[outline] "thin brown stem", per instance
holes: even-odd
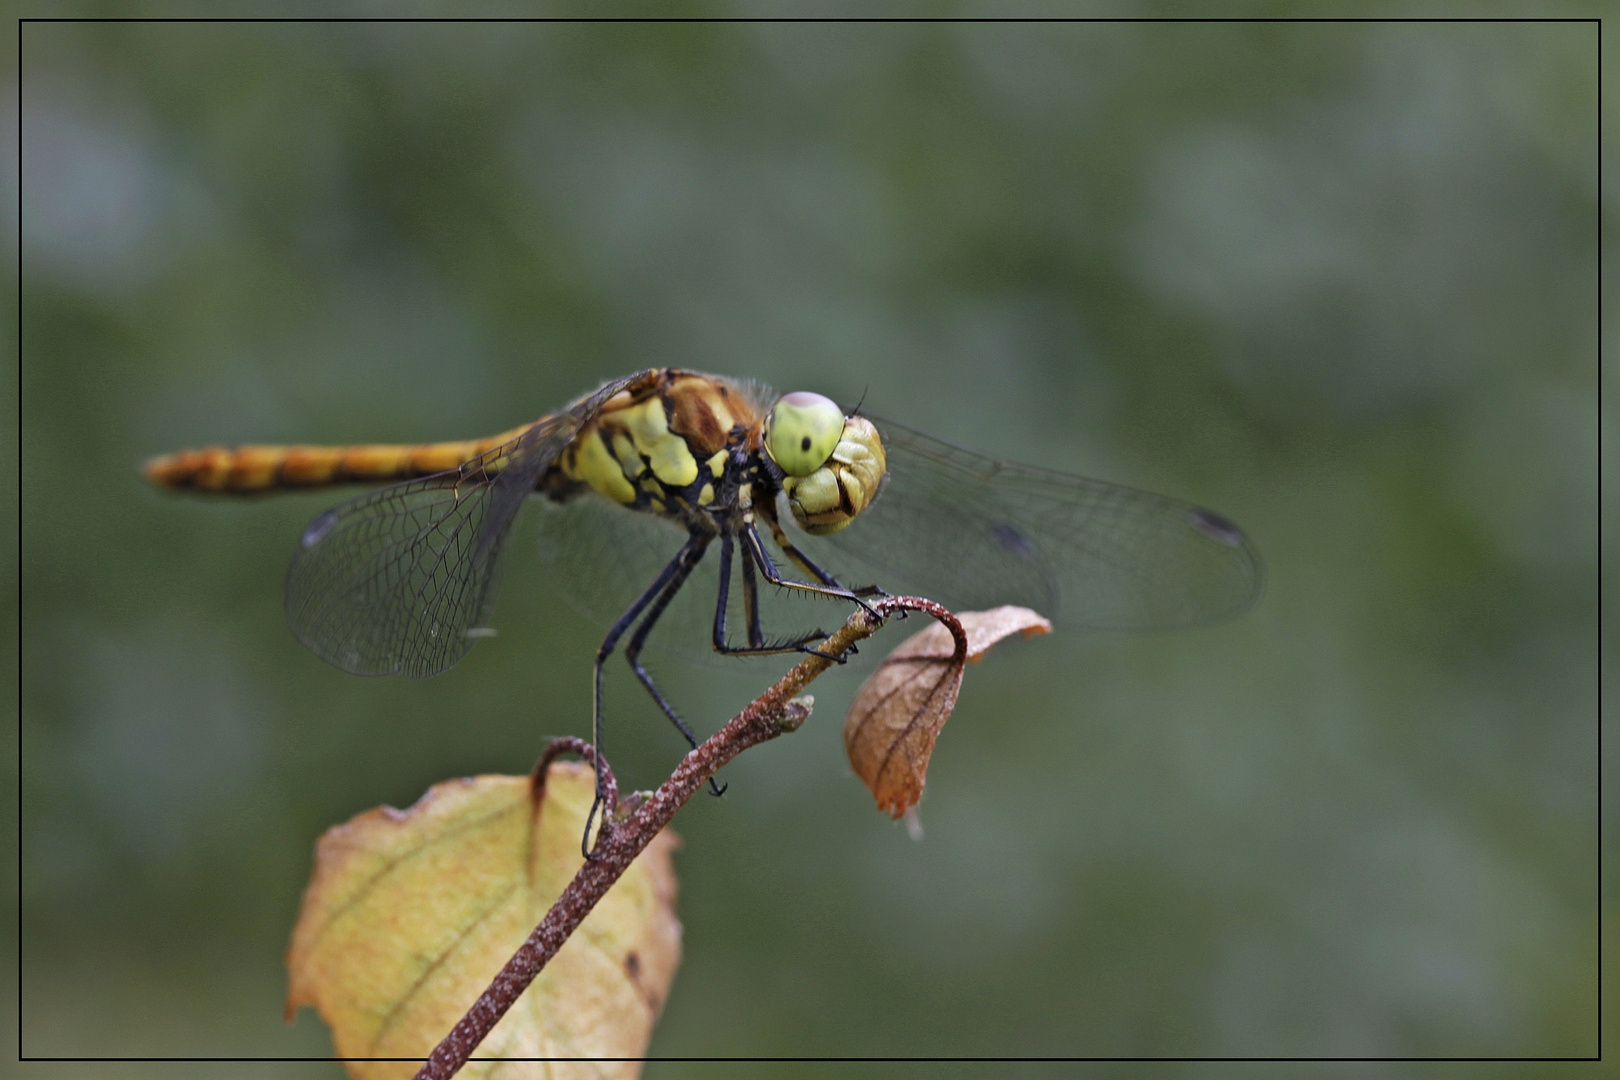
[[[416,1075],[416,1080],[449,1080],[630,864],[708,778],[745,749],[796,729],[809,716],[809,705],[793,699],[855,644],[880,628],[887,614],[899,610],[918,610],[945,622],[959,642],[965,640],[959,621],[939,604],[915,597],[885,597],[871,602],[871,612],[858,608],[842,628],[817,647],[818,655],[809,655],[710,738],[686,755],[666,782],[620,821],[610,810],[599,831],[592,854],[534,930],[452,1031],[441,1041]],[[542,758],[536,783],[543,785],[543,770],[558,753],[574,752],[594,761],[584,740],[568,739],[555,741]]]
[[[544,750],[531,775],[531,786],[533,798],[537,804],[543,797],[546,781],[551,764],[560,756],[567,753],[573,753],[583,758],[602,774],[606,813],[610,815],[617,809],[619,796],[616,780],[606,759],[602,758],[598,767],[597,749],[587,740],[569,736],[554,738]]]

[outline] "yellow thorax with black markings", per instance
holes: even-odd
[[[743,394],[716,379],[681,375],[634,394],[626,389],[608,400],[568,446],[558,465],[568,479],[587,484],[601,495],[625,505],[646,505],[658,512],[669,510],[666,500],[676,496],[699,508],[710,504],[714,497],[714,484],[724,473],[727,443],[734,428],[752,429],[759,423],[756,410]]]
[[[563,475],[618,503],[676,515],[683,508],[701,509],[713,505],[717,482],[725,475],[729,445],[738,440],[747,451],[762,450],[782,471],[781,485],[796,522],[809,533],[825,536],[844,527],[870,503],[881,486],[885,468],[884,449],[875,427],[863,417],[845,417],[835,403],[819,394],[803,392],[784,395],[763,417],[743,392],[717,379],[679,375],[634,393],[626,389],[607,401],[572,441],[557,463]]]

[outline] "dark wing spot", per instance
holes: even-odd
[[[801,451],[808,451],[811,447],[811,438],[807,435],[802,438],[801,445]]]
[[[1195,508],[1188,512],[1188,523],[1213,540],[1231,547],[1241,547],[1246,539],[1240,529],[1227,519],[1211,511]]]
[[[1021,531],[1008,523],[998,523],[991,528],[991,534],[999,545],[1011,553],[1026,560],[1033,561],[1038,557],[1037,549],[1031,540]]]
[[[336,508],[326,510],[311,521],[304,531],[301,538],[301,547],[309,548],[320,542],[337,521]]]
[[[628,953],[624,961],[626,970],[630,978],[633,980],[639,979],[640,969],[640,963],[638,954],[633,951]]]

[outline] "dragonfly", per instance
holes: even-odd
[[[384,485],[324,511],[304,528],[284,583],[285,611],[296,638],[323,659],[353,674],[429,677],[453,667],[488,629],[486,625],[504,550],[521,506],[531,497],[659,522],[669,550],[613,622],[597,649],[593,671],[593,745],[601,752],[603,667],[620,643],[635,677],[691,747],[699,742],[641,662],[647,639],[712,546],[719,550],[710,647],[724,656],[760,656],[814,652],[823,632],[768,637],[760,612],[761,581],[783,591],[864,605],[874,596],[913,592],[959,610],[1015,604],[1036,609],[1061,626],[1090,630],[1155,630],[1194,626],[1234,616],[1254,603],[1262,569],[1255,545],[1226,517],[1177,499],[985,456],[806,391],[777,396],[762,386],[718,376],[665,367],[615,379],[557,412],[490,438],[414,445],[212,447],[155,457],[143,466],[147,477],[162,488],[235,495],[357,484]],[[597,535],[609,517],[580,516],[573,549],[598,562],[618,559],[625,549]],[[851,587],[824,565],[834,561],[883,583]],[[732,577],[739,586],[743,633],[733,641]],[[607,576],[623,578],[634,568],[609,566]]]

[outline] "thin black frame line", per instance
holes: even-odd
[[[80,18],[35,16],[19,18],[19,23],[95,23],[247,25],[252,24],[454,24],[458,25],[547,24],[584,24],[621,25],[706,23],[717,24],[773,23],[807,25],[898,24],[956,25],[1049,24],[1155,25],[1160,24],[1313,24],[1329,25],[1388,24],[1441,25],[1466,24],[1555,24],[1602,23],[1602,16],[1531,16],[1397,17],[1362,17],[1340,16],[1316,18],[1256,17],[1106,17],[1093,18],[1024,16],[994,17],[932,17],[914,18],[891,16],[826,18],[800,17],[751,18],[744,16],[612,18],[596,17],[497,17],[493,18],[369,17],[238,17],[234,18],[105,16]]]
[[[1602,684],[1602,663],[1599,659],[1597,670],[1597,694],[1595,782],[1597,797],[1597,860],[1595,917],[1597,922],[1596,946],[1597,950],[1596,997],[1597,1058],[1601,1061],[1603,1030],[1602,1013],[1604,908],[1603,901],[1603,815]],[[1596,165],[1597,192],[1603,192],[1603,108],[1602,19],[1598,18],[1596,41],[1597,96]],[[1603,345],[1603,232],[1600,215],[1595,237],[1597,246],[1595,307],[1597,312],[1596,347],[1598,380],[1601,388]],[[1602,551],[1602,454],[1598,453],[1598,497],[1595,501],[1599,550]],[[1597,570],[1598,623],[1597,630],[1600,657],[1602,637],[1602,575],[1601,560]]]
[[[23,201],[23,24],[114,23],[257,24],[292,23],[409,23],[413,24],[554,23],[936,23],[1103,23],[1432,24],[1597,24],[1596,184],[1601,192],[1604,137],[1602,16],[1470,16],[1466,18],[1293,18],[1023,18],[843,19],[654,18],[650,19],[536,18],[518,19],[344,18],[61,18],[57,16],[23,16],[16,27],[16,134],[18,238],[16,249],[16,491],[18,495],[18,533],[16,537],[16,631],[18,678],[16,685],[18,773],[16,791],[18,872],[16,876],[16,972],[18,1036],[18,1061],[43,1062],[415,1061],[419,1059],[316,1057],[30,1057],[23,1053],[24,1024],[23,933],[23,591]],[[604,1061],[1181,1061],[1193,1062],[1328,1061],[1602,1061],[1602,1017],[1604,945],[1602,838],[1604,834],[1604,786],[1602,780],[1604,738],[1601,721],[1597,726],[1596,780],[1597,798],[1597,973],[1596,1002],[1597,1054],[1593,1057],[1010,1057],[930,1057],[921,1060],[908,1057],[645,1057]],[[1600,226],[1596,238],[1597,357],[1604,355],[1601,309],[1604,292],[1604,245]],[[1602,704],[1602,669],[1597,670],[1597,697]],[[1597,460],[1597,485],[1602,493],[1602,457]],[[1602,572],[1597,573],[1597,598],[1602,608]],[[1599,506],[1597,535],[1602,542],[1602,512]],[[1602,619],[1596,631],[1602,648]],[[592,1061],[573,1057],[553,1061]],[[526,1058],[511,1061],[552,1061]]]
[[[962,1056],[918,1057],[853,1057],[849,1056],[815,1057],[473,1057],[467,1059],[469,1065],[475,1062],[710,1062],[717,1065],[732,1062],[995,1062],[1006,1064],[1041,1064],[1045,1062],[1256,1062],[1321,1062],[1459,1062],[1579,1062],[1602,1061],[1601,1057],[1123,1057],[982,1057]],[[19,1057],[18,1061],[37,1062],[108,1064],[223,1064],[227,1062],[427,1062],[426,1057]]]
[[[23,20],[19,19],[17,34],[17,105],[16,120],[18,245],[17,250],[17,450],[16,463],[18,520],[16,581],[18,602],[15,614],[17,631],[17,827],[17,1014],[19,1059],[23,1052],[24,1022],[23,943],[23,816],[24,804],[22,774],[23,746],[23,576],[23,427],[21,416],[23,406],[22,349],[23,307],[22,253],[23,197],[22,129],[23,123]]]

